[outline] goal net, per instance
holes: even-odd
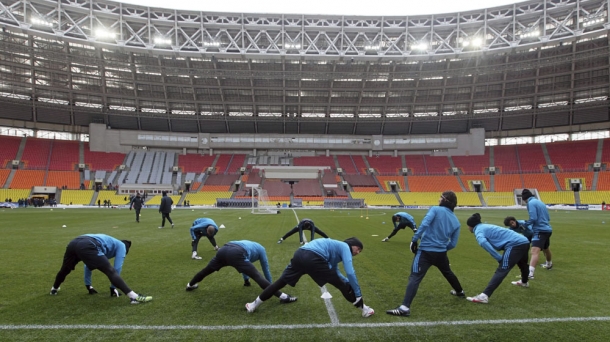
[[[267,190],[261,188],[253,187],[252,190],[252,209],[251,214],[277,214],[278,212],[276,205],[270,201],[268,195]]]

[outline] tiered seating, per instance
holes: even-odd
[[[239,172],[241,167],[243,167],[246,156],[245,154],[235,154],[230,161],[230,162],[227,166],[225,171],[218,169],[218,172],[225,172],[232,173]]]
[[[190,205],[215,205],[218,198],[231,198],[233,193],[228,191],[205,191],[207,192],[187,193],[185,200],[189,201]]]
[[[216,192],[219,191],[225,192],[231,190],[231,185],[207,185],[207,182],[201,189],[200,191]]]
[[[10,173],[10,170],[6,169],[0,169],[0,187],[3,187]]]
[[[603,201],[610,205],[610,191],[580,191],[579,193],[580,199],[582,204],[591,204],[600,205]],[[4,197],[0,195],[0,198]]]
[[[47,177],[45,186],[54,186],[60,188],[66,185],[68,189],[79,189],[80,185],[80,175],[78,171],[49,171]]]
[[[274,180],[266,179],[263,185],[263,189],[267,190],[267,193],[270,198],[275,197],[290,197],[291,191],[290,185],[278,180]]]
[[[598,172],[598,178],[596,190],[610,190],[610,172],[608,171],[600,171],[602,172]]]
[[[516,201],[515,196],[513,192],[483,192],[482,194],[487,206],[512,206],[516,205]]]
[[[346,181],[353,187],[371,187],[378,188],[378,186],[373,176],[369,174],[369,175],[362,174],[358,175],[349,175],[345,174],[344,177],[345,181]]]
[[[232,155],[230,154],[223,154],[218,157],[218,158],[215,165],[215,172],[219,174],[223,174],[223,173],[227,172],[227,168],[231,160]]]
[[[457,176],[408,176],[407,179],[410,191],[415,192],[434,192],[438,195],[444,191],[450,190],[456,192],[462,192],[462,189],[457,180]]]
[[[246,184],[259,184],[260,186],[261,180],[262,180],[260,175],[259,174],[259,169],[252,169],[252,171],[246,176],[248,176],[247,181],[243,182]]]
[[[301,197],[303,207],[304,206],[322,206],[324,205],[324,201],[323,197]]]
[[[551,174],[547,173],[541,173],[537,174],[524,174],[522,175],[524,183],[525,188],[534,188],[539,190],[537,191],[555,191],[557,190]]]
[[[147,205],[160,205],[161,201],[162,195],[155,195],[155,196],[151,198],[144,203]],[[168,195],[172,200],[173,201],[173,205],[177,205],[181,197],[181,195]]]
[[[311,156],[304,156],[300,157],[293,157],[293,166],[327,166],[334,170],[336,168],[335,163],[333,157],[319,156],[309,157]]]
[[[427,172],[426,163],[423,155],[405,155],[405,160],[407,168],[411,171],[411,174],[416,175],[425,175],[429,174]]]
[[[89,143],[85,143],[84,148],[84,158],[85,164],[88,164],[90,170],[100,170],[111,171],[116,169],[119,165],[123,164],[126,155],[122,153],[108,152],[96,152],[90,151]]]
[[[46,169],[49,158],[50,151],[51,147],[51,140],[45,139],[27,138],[25,148],[21,159],[27,169]]]
[[[593,185],[593,180],[594,172],[561,172],[556,174],[558,180],[562,190],[572,191],[570,179],[581,179],[581,190],[591,190]]]
[[[53,144],[51,157],[49,165],[49,170],[64,171],[72,171],[76,170],[79,162],[79,141],[74,141],[54,140]]]
[[[293,185],[293,193],[295,197],[322,197],[323,195],[318,179],[304,179],[299,181]]]
[[[393,181],[397,183],[399,189],[396,190],[401,191],[405,191],[406,188],[404,180],[404,177],[400,176],[376,176],[377,179],[385,191],[391,191],[391,187],[389,183]]]
[[[216,156],[211,156],[207,155],[203,156],[198,154],[189,154],[185,155],[178,155],[178,166],[181,167],[183,172],[191,172],[200,173],[206,171],[208,167],[212,166]]]
[[[425,161],[427,169],[428,175],[445,175],[449,174],[451,168],[448,157],[444,156],[424,156]]]
[[[18,137],[6,136],[0,136],[0,146],[3,146],[0,149],[0,161],[1,163],[0,168],[7,167],[12,160],[14,160],[17,154],[22,138]]]
[[[325,170],[324,169],[324,174],[322,177],[322,184],[336,184],[340,182],[340,178],[336,173],[335,171]]]
[[[73,205],[89,205],[91,201],[94,191],[92,190],[62,190],[61,195],[60,203],[68,205],[72,204]]]
[[[360,155],[351,155],[353,162],[357,169],[360,174],[366,174],[367,172],[367,168],[366,164],[364,160],[364,156]]]
[[[478,193],[474,192],[460,192],[462,193],[457,193],[458,203],[459,206],[482,206],[482,204],[479,198]]]
[[[552,163],[559,166],[562,171],[588,171],[588,167],[595,162],[598,142],[597,140],[585,140],[583,141],[561,142],[550,143],[546,144],[547,150]]]
[[[33,186],[42,186],[44,181],[45,171],[33,170],[16,170],[14,177],[10,185],[10,188],[17,189],[29,189]]]
[[[490,191],[490,176],[488,175],[460,175],[459,178],[461,179],[462,183],[467,190],[468,191],[475,191],[474,184],[473,186],[472,181],[481,181],[481,191]]]
[[[396,206],[400,204],[394,194],[380,194],[369,192],[350,192],[352,199],[364,199],[365,204],[369,206]]]
[[[542,144],[529,144],[525,145],[516,145],[518,150],[520,169],[521,167],[521,172],[541,172],[544,170],[544,166],[547,165],[541,145]]]
[[[379,187],[375,186],[376,187],[352,187],[352,191],[357,192],[375,192],[380,191]]]
[[[544,191],[539,191],[540,198],[543,203],[548,204],[575,204],[575,197],[573,191],[554,191],[550,192]]]
[[[489,147],[486,147],[485,150],[484,155],[460,156],[453,156],[452,159],[455,167],[459,168],[465,174],[471,174],[476,175],[485,173],[485,169],[490,166],[490,162]]]
[[[19,199],[29,198],[29,197],[31,190],[29,189],[0,189],[0,201],[4,201],[8,199],[11,199],[13,203],[18,202]]]
[[[494,190],[497,192],[513,191],[515,189],[520,189],[525,187],[523,184],[522,179],[520,174],[496,174],[494,177]]]
[[[339,167],[343,169],[343,173],[348,174],[359,174],[360,172],[357,168],[357,167],[353,159],[353,156],[347,155],[336,155],[337,159],[339,166]],[[361,156],[356,156],[357,158],[361,158]]]
[[[377,173],[384,175],[397,175],[401,173],[402,167],[402,161],[400,157],[386,156],[378,156],[376,157],[368,157],[367,159],[370,167],[376,169]]]
[[[103,206],[104,200],[110,200],[112,205],[125,205],[130,203],[129,201],[129,197],[123,194],[116,194],[116,191],[106,190],[101,190],[103,191],[99,191],[97,199],[100,201]]]
[[[240,176],[235,174],[234,175],[226,174],[212,174],[206,179],[204,187],[205,186],[214,185],[231,186],[238,180]]]
[[[500,173],[505,174],[516,173],[520,172],[518,159],[517,158],[517,149],[516,145],[509,145],[505,146],[494,146],[494,166],[498,169]]]
[[[440,196],[442,192],[437,192],[431,193],[433,192],[402,192],[398,193],[404,205],[411,206],[429,206],[438,205],[439,203]],[[458,196],[458,205],[459,203],[459,194]]]

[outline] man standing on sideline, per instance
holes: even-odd
[[[401,229],[406,229],[404,228],[409,227],[414,233],[417,232],[417,226],[412,216],[405,212],[398,212],[392,216],[392,220],[394,228],[390,235],[381,240],[386,243],[391,238]]]
[[[164,228],[166,218],[168,220],[171,225],[172,229],[174,226],[173,222],[170,217],[170,214],[172,210],[173,201],[171,197],[167,196],[167,192],[163,191],[160,205],[159,209],[159,213],[163,214],[162,215],[162,223],[160,227],[158,228]]]
[[[207,237],[210,242],[216,251],[220,250],[214,238],[218,231],[218,226],[212,219],[208,218],[199,218],[194,221],[190,230],[192,241],[192,259],[199,260],[203,258],[197,255],[197,250],[199,241],[203,236]]]
[[[283,242],[287,238],[297,232],[299,233],[300,244],[302,245],[304,244],[303,237],[303,230],[309,230],[311,233],[311,237],[310,241],[314,240],[315,233],[317,233],[324,238],[329,238],[326,234],[317,227],[316,227],[314,223],[311,219],[305,218],[299,222],[297,226],[296,226],[279,239],[277,243],[279,244]]]
[[[521,281],[510,282],[514,285],[525,287],[529,287],[528,278],[529,269],[528,266],[528,258],[529,242],[526,237],[513,231],[494,225],[481,223],[481,214],[475,213],[466,221],[470,232],[474,234],[479,245],[484,249],[499,263],[495,273],[482,293],[473,297],[467,297],[466,299],[474,303],[488,303],[489,298],[502,282],[508,274],[511,269],[517,264],[521,272]],[[496,251],[504,251],[502,256]]]
[[[127,240],[118,240],[110,236],[103,234],[86,234],[78,237],[71,241],[66,248],[61,268],[57,275],[54,283],[51,289],[50,295],[57,295],[61,285],[69,273],[74,270],[76,265],[82,260],[85,265],[85,285],[90,295],[98,293],[91,285],[91,271],[97,269],[106,275],[111,282],[111,286],[110,290],[111,296],[119,296],[119,292],[116,290],[115,286],[130,298],[131,304],[136,304],[152,300],[152,297],[138,294],[131,290],[120,276],[123,263],[131,245],[131,241]],[[109,259],[115,258],[114,267],[110,265]]]
[[[246,240],[241,240],[229,242],[219,249],[215,257],[211,259],[207,266],[195,275],[187,284],[186,291],[192,291],[198,288],[198,283],[213,272],[218,271],[222,268],[228,266],[232,267],[242,274],[244,281],[244,286],[251,286],[249,279],[251,278],[264,290],[271,284],[272,280],[265,248],[258,243]],[[274,295],[279,298],[281,304],[291,303],[297,300],[297,297],[291,297],[290,295],[277,291]],[[260,274],[253,264],[256,260],[260,262],[265,277]]]
[[[130,206],[130,210],[135,209],[136,218],[136,222],[139,223],[140,216],[140,212],[143,205],[143,201],[139,193],[137,193],[135,197],[132,200]]]
[[[321,287],[328,283],[340,290],[345,299],[361,310],[362,317],[368,317],[374,314],[374,310],[364,304],[361,292],[352,263],[352,257],[357,255],[364,249],[362,244],[357,238],[353,237],[342,241],[330,239],[316,239],[299,248],[278,280],[264,289],[255,301],[245,305],[248,312],[252,313],[261,304],[287,285],[294,287],[304,273],[308,275]],[[339,262],[343,262],[343,267],[347,278],[341,274],[337,267]]]
[[[412,238],[411,250],[415,255],[412,264],[411,272],[402,305],[394,309],[386,310],[387,314],[398,316],[410,316],[410,306],[417,293],[419,285],[431,266],[436,266],[449,283],[453,289],[450,293],[461,298],[465,297],[461,284],[450,268],[447,252],[456,247],[460,232],[460,223],[453,211],[457,205],[457,195],[451,191],[446,191],[441,194],[438,206],[431,207],[423,219],[419,228]],[[419,249],[417,241],[421,238]]]
[[[534,279],[535,268],[539,259],[539,254],[541,250],[545,250],[546,263],[541,266],[548,270],[552,269],[552,255],[550,249],[550,238],[552,234],[552,228],[550,225],[550,217],[546,205],[535,197],[529,189],[523,189],[522,194],[522,199],[527,203],[527,207],[529,218],[525,223],[525,225],[530,226],[533,231],[533,235],[531,249],[531,254],[529,270],[529,279]]]
[[[509,229],[526,237],[531,244],[533,236],[533,232],[530,226],[526,226],[526,222],[523,220],[517,220],[514,216],[509,216],[504,219],[504,225]],[[545,253],[546,255],[546,251],[542,251]]]

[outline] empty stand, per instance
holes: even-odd
[[[337,155],[336,157],[340,168],[342,168],[344,174],[357,174],[361,173],[359,172],[352,156],[350,155]]]
[[[227,167],[225,172],[230,173],[232,173],[239,172],[241,168],[244,164],[246,156],[245,154],[234,154],[231,159],[230,162]]]
[[[204,156],[196,154],[189,154],[185,155],[178,155],[178,166],[182,168],[183,172],[193,172],[198,173],[205,172],[208,167],[212,166],[216,156],[210,156],[208,155]]]
[[[14,177],[9,187],[15,189],[30,189],[34,186],[43,186],[44,179],[45,175],[45,171],[37,170],[16,170]]]
[[[586,140],[582,141],[558,142],[551,143],[547,143],[546,146],[552,164],[559,166],[560,169],[567,172],[588,171],[588,167],[595,162],[598,142],[597,140]]]
[[[512,206],[516,205],[516,199],[513,191],[509,192],[487,192],[481,193],[488,207],[489,206]],[[458,202],[459,204],[459,199]]]
[[[67,186],[68,189],[79,189],[80,185],[80,175],[78,171],[48,171],[47,177],[45,186],[52,186],[60,188]]]
[[[321,187],[318,179],[303,179],[296,182],[293,186],[293,193],[295,197],[319,197],[323,196]]]
[[[327,166],[332,169],[335,169],[335,163],[333,157],[319,156],[305,156],[301,157],[293,157],[293,166]]]
[[[0,162],[2,162],[1,168],[10,167],[10,161],[15,160],[22,138],[18,137],[6,136],[0,136],[0,146],[3,146],[0,149]]]
[[[91,201],[94,191],[92,190],[62,190],[61,194],[60,203],[68,205],[89,205]]]
[[[435,193],[427,192],[401,192],[397,194],[399,194],[400,198],[404,205],[417,206],[429,206],[438,205],[439,203],[440,196],[442,192],[433,192]],[[459,203],[459,196],[458,198],[458,205]]]
[[[525,187],[523,184],[522,178],[520,174],[496,174],[494,177],[494,190],[497,192],[501,192],[512,191],[516,189],[520,189]]]
[[[525,145],[516,145],[518,153],[521,172],[541,172],[544,170],[544,166],[548,164],[547,163],[544,157],[544,153],[542,149],[541,144],[529,144]]]
[[[362,174],[356,175],[351,175],[347,174],[343,176],[345,180],[346,181],[353,187],[373,187],[378,188],[378,186],[373,175]]]
[[[231,198],[233,193],[228,191],[202,191],[204,192],[190,193],[187,194],[185,200],[188,200],[190,205],[207,205],[211,206],[216,204],[217,198]]]
[[[599,205],[603,202],[610,204],[610,191],[580,191],[579,193],[580,199],[582,204],[590,204]]]
[[[508,145],[506,146],[494,146],[494,166],[499,169],[499,173],[506,174],[517,173],[520,171],[519,166],[519,162],[517,156],[517,149],[516,145]]]
[[[117,194],[116,191],[106,190],[101,190],[103,191],[99,191],[97,199],[101,202],[102,206],[104,202],[104,200],[109,200],[111,203],[111,205],[127,205],[130,203],[129,196],[124,194]]]
[[[89,143],[85,143],[84,148],[84,158],[85,164],[88,164],[90,170],[100,170],[111,171],[116,169],[119,165],[123,164],[126,155],[122,153],[110,152],[96,152],[90,151],[89,147]]]
[[[456,176],[408,176],[407,179],[410,191],[415,192],[436,192],[438,195],[444,191],[450,190],[456,192],[462,192],[462,188],[459,184]]]
[[[560,172],[556,174],[556,178],[557,177],[562,190],[571,191],[572,189],[570,182],[571,179],[581,179],[581,186],[580,190],[592,190],[593,182],[594,172]]]
[[[475,188],[473,184],[473,181],[480,181],[481,183],[481,191],[491,191],[490,186],[490,176],[488,175],[460,175],[459,178],[461,179],[462,183],[467,190],[468,191],[475,191]]]
[[[290,197],[291,191],[290,185],[281,181],[277,180],[272,180],[268,179],[264,181],[263,189],[267,190],[268,197]]]
[[[45,139],[27,138],[25,148],[21,160],[23,161],[25,168],[30,169],[38,170],[42,169],[46,169],[49,161],[49,157],[51,150],[51,144],[52,140]]]
[[[405,188],[404,177],[400,176],[376,176],[377,179],[385,191],[392,191],[390,184],[390,182],[395,182],[398,186],[397,192],[398,191],[405,191],[406,187]]]
[[[13,203],[18,202],[19,199],[25,199],[30,197],[30,194],[31,190],[29,189],[0,189],[0,201],[11,200],[12,200]]]
[[[425,164],[426,162],[427,172],[428,175],[446,175],[450,173],[451,165],[450,165],[448,157],[444,156],[424,156]]]
[[[602,155],[601,162],[606,163],[607,165],[607,169],[610,168],[610,139],[605,139],[603,140]]]
[[[482,204],[478,195],[478,193],[474,192],[462,192],[455,195],[457,195],[458,203],[459,206],[478,206],[476,207],[482,206]]]
[[[204,186],[210,186],[214,185],[230,187],[238,180],[240,176],[236,174],[212,174],[207,177]]]
[[[79,161],[79,141],[52,140],[52,151],[49,166],[49,170],[62,171],[76,171]]]
[[[409,169],[412,175],[426,175],[427,173],[426,163],[423,155],[405,155],[405,159],[407,168]]]
[[[610,190],[610,171],[600,171],[602,172],[598,172],[598,181],[596,190]],[[610,202],[606,202],[609,203],[610,205]]]
[[[349,157],[351,157],[356,168],[359,174],[366,174],[367,172],[367,168],[366,164],[364,160],[364,156],[360,155],[352,155]]]
[[[219,174],[223,174],[229,171],[227,171],[228,166],[231,161],[232,155],[230,154],[223,154],[218,157],[215,167],[215,172]]]
[[[460,156],[452,156],[453,163],[455,167],[459,168],[463,174],[471,174],[476,175],[485,173],[485,169],[490,166],[490,162],[489,147],[485,147],[485,151],[484,155]]]
[[[546,204],[560,204],[575,205],[575,197],[573,191],[554,191],[550,192],[544,191],[538,191],[539,195],[542,202]]]
[[[10,173],[10,170],[6,169],[0,169],[0,187],[3,187]],[[0,200],[1,202],[1,198]]]
[[[375,156],[373,157],[368,157],[367,160],[370,166],[376,170],[378,174],[383,175],[397,175],[401,174],[402,166],[402,161],[400,157],[386,156]]]
[[[534,188],[539,190],[537,191],[555,191],[557,190],[551,174],[547,173],[539,173],[537,174],[522,174],[525,189],[526,188]]]

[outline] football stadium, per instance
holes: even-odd
[[[330,341],[516,341],[548,339],[558,341],[606,341],[610,335],[608,252],[610,237],[610,49],[608,0],[541,0],[494,3],[447,12],[430,2],[424,14],[386,8],[385,14],[308,14],[234,8],[230,11],[172,8],[172,3],[152,6],[105,0],[0,0],[0,191],[1,239],[0,339],[7,341],[133,340]],[[211,273],[194,288],[188,281],[240,239],[259,243],[266,258],[251,263],[275,282],[295,266],[300,252],[327,240],[347,241],[358,283],[346,282],[356,302],[347,301],[345,291],[304,275],[296,285],[281,289],[296,302],[273,298],[252,312],[248,307],[266,287],[251,285],[231,266]],[[482,241],[468,229],[476,212],[482,217],[476,223],[505,234],[505,218],[514,217],[533,230],[532,251],[540,254],[528,278],[516,266],[484,301],[476,300],[503,264],[486,246],[509,258],[510,248]],[[415,287],[408,318],[399,309],[427,246],[424,241],[445,228],[434,226],[432,215],[452,202],[447,214],[460,222],[452,237],[442,241],[447,264],[465,291],[461,298],[445,273],[433,266]],[[94,266],[91,278],[80,253],[74,271],[66,269],[72,244],[84,234],[104,234],[124,241],[122,270],[93,238],[94,258],[110,258],[110,269]],[[197,247],[191,227],[202,217],[216,222],[215,240],[202,239]],[[536,224],[550,216],[552,243],[541,246]],[[406,212],[422,231],[395,228],[394,215]],[[279,239],[307,218],[323,233],[309,231]],[[350,278],[349,268],[341,261],[337,270]],[[531,202],[538,203],[544,215],[534,216]],[[56,289],[60,272],[70,273]]]

